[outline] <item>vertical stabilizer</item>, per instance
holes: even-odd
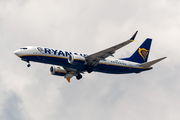
[[[133,62],[142,63],[147,62],[148,58],[148,57],[150,50],[152,39],[148,38],[147,38],[142,44],[134,53],[131,57],[127,58],[123,58],[122,60],[132,61]]]

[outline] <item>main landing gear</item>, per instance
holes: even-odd
[[[82,77],[81,73],[80,75],[79,73],[76,77],[77,80],[80,80]]]
[[[93,68],[88,68],[87,71],[89,73],[93,72]]]

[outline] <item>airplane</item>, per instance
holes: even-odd
[[[21,58],[21,60],[22,60],[28,63],[26,67],[31,67],[30,61],[35,62],[43,63],[47,64],[51,64],[50,71],[52,75],[60,76],[64,76],[70,84],[70,80],[74,75],[78,81],[82,78],[82,74],[85,72],[91,73],[92,72],[98,72],[112,74],[119,74],[136,73],[140,73],[144,71],[151,70],[152,68],[151,66],[160,61],[166,58],[167,57],[163,57],[149,62],[147,62],[151,45],[152,40],[151,38],[147,38],[141,45],[130,57],[126,58],[116,58],[112,55],[116,52],[115,51],[125,46],[134,41],[138,31],[136,31],[133,36],[129,39],[121,43],[101,51],[89,55],[80,53],[64,51],[62,50],[52,49],[47,47],[31,46],[23,47],[15,51],[14,50],[14,54]]]

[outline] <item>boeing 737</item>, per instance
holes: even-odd
[[[128,40],[126,41],[106,49],[95,53],[90,55],[60,50],[48,48],[47,47],[31,46],[23,47],[15,51],[14,50],[14,54],[21,58],[21,60],[28,62],[27,67],[30,67],[30,61],[48,64],[51,64],[50,71],[52,75],[63,76],[66,78],[69,83],[70,79],[74,76],[75,76],[77,80],[78,80],[82,78],[82,73],[86,72],[90,73],[94,71],[95,72],[99,72],[111,74],[121,74],[134,73],[138,73],[152,69],[152,67],[151,66],[160,61],[166,58],[167,57],[165,57],[148,62],[147,62],[151,44],[152,40],[153,39],[147,38],[142,44],[130,57],[126,58],[116,58],[112,55],[116,52],[115,51],[125,46],[134,41],[138,31],[136,31],[134,35]]]

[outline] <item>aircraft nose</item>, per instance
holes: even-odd
[[[22,55],[21,54],[21,50],[17,50],[13,52],[15,53],[14,54],[18,56]]]

